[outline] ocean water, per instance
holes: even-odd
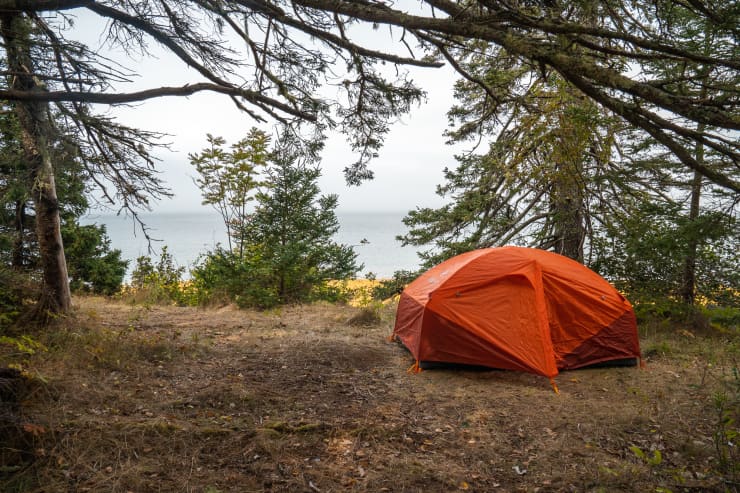
[[[139,226],[129,217],[91,213],[80,221],[84,224],[105,224],[113,248],[121,249],[123,258],[129,260],[129,275],[134,266],[136,257],[147,255],[158,257],[165,244],[179,266],[184,266],[188,271],[200,255],[215,248],[217,244],[227,245],[225,228],[219,215],[214,212],[190,212],[186,213],[160,213],[142,214],[141,218],[146,225],[150,236],[158,241],[148,243]],[[404,247],[395,239],[396,235],[405,233],[406,229],[401,221],[405,214],[401,212],[362,213],[358,212],[337,213],[341,228],[335,237],[335,241],[353,246],[358,254],[358,261],[365,266],[360,272],[361,278],[371,273],[381,278],[390,277],[397,270],[412,270],[418,268],[418,258],[414,247]]]

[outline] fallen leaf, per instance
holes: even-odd
[[[37,437],[45,433],[45,429],[43,426],[30,423],[23,423],[22,428],[25,432]]]

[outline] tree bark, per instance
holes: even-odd
[[[684,267],[681,291],[680,293],[683,303],[690,305],[694,304],[696,293],[696,265],[698,245],[698,237],[694,231],[688,241],[686,256],[684,262]],[[689,219],[690,223],[694,223],[698,218],[700,210],[700,201],[702,185],[702,175],[695,170],[693,178],[691,193],[691,200],[689,214]],[[704,150],[701,143],[697,144],[696,158],[698,162],[703,163],[704,157]]]
[[[54,172],[49,152],[52,128],[48,116],[48,103],[29,101],[17,101],[14,106],[20,124],[22,145],[24,156],[31,180],[31,193],[36,214],[36,231],[39,247],[40,263],[43,273],[43,283],[41,297],[37,306],[37,314],[66,312],[71,306],[71,294],[62,240],[58,198],[56,192]],[[25,91],[44,91],[33,75],[33,66],[29,48],[29,31],[28,24],[21,13],[7,11],[0,14],[0,27],[5,45],[8,69],[13,75],[10,84],[13,89]]]
[[[26,226],[25,221],[26,218],[25,213],[26,203],[22,200],[16,200],[15,207],[15,222],[14,220],[15,237],[13,241],[11,260],[11,265],[15,268],[19,269],[24,267],[24,243]]]
[[[585,221],[583,212],[585,208],[583,182],[583,171],[588,141],[584,136],[590,134],[592,130],[583,131],[583,125],[573,120],[567,109],[558,112],[558,125],[555,131],[558,137],[550,157],[555,165],[550,196],[550,205],[553,216],[553,229],[552,234],[555,252],[570,258],[580,263],[584,263],[584,246],[586,235]],[[578,107],[589,103],[574,90],[563,89],[562,104],[568,107]]]
[[[583,209],[583,192],[577,178],[567,171],[561,170],[553,185],[554,189],[551,198],[555,221],[553,234],[555,243],[555,252],[570,258],[580,263],[584,263],[584,245],[586,233],[584,224]]]

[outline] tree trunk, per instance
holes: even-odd
[[[26,203],[22,200],[16,200],[15,205],[15,219],[14,223],[15,235],[13,242],[11,258],[11,265],[15,268],[19,269],[24,267],[24,243],[26,226],[25,223],[25,213]]]
[[[40,264],[43,271],[43,282],[41,298],[37,307],[38,315],[48,312],[57,313],[67,311],[71,306],[71,297],[66,262],[62,241],[59,208],[55,184],[54,171],[48,150],[52,129],[48,116],[48,104],[39,102],[16,102],[14,108],[19,120],[24,158],[28,167],[31,180],[31,195],[33,199],[36,215],[36,231],[39,248]],[[0,13],[0,25],[7,55],[7,67],[12,74],[11,87],[16,90],[29,91],[44,91],[33,75],[33,65],[29,48],[30,38],[28,24],[20,12],[7,12]]]
[[[556,110],[559,123],[554,131],[556,136],[550,156],[554,167],[551,177],[550,206],[552,225],[551,235],[553,248],[555,252],[570,258],[580,263],[584,263],[584,244],[586,236],[586,229],[584,216],[585,204],[583,180],[584,161],[589,140],[587,136],[592,134],[593,129],[583,129],[584,124],[572,116],[572,108],[579,108],[588,103],[582,95],[572,88],[562,88],[557,91],[563,108]]]
[[[551,197],[554,219],[553,233],[555,252],[570,258],[580,263],[584,262],[584,252],[583,247],[586,234],[583,215],[583,193],[576,174],[565,171],[560,171],[553,184],[553,191]]]
[[[698,237],[694,231],[689,239],[687,247],[686,256],[684,260],[684,268],[681,288],[680,293],[682,301],[686,304],[691,305],[694,303],[696,294],[696,264],[698,245]],[[698,218],[700,210],[700,201],[702,185],[702,175],[695,171],[692,183],[689,216],[690,223],[694,223]],[[704,150],[702,144],[697,144],[696,156],[697,162],[704,164]]]
[[[696,297],[696,268],[697,252],[699,244],[698,232],[690,230],[691,234],[688,242],[684,266],[680,296],[684,304],[693,305]],[[689,215],[689,223],[694,224],[700,215],[700,204],[703,176],[695,170],[691,186],[691,197]],[[696,142],[694,159],[700,166],[704,166],[705,152],[703,143]],[[702,100],[706,99],[708,94],[709,70],[704,69],[704,73],[701,79],[702,84],[699,95]],[[711,33],[705,25],[704,40],[704,55],[709,56],[711,52]],[[702,134],[706,129],[706,124],[700,123],[697,126],[697,133]]]

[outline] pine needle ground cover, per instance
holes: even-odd
[[[1,431],[14,440],[4,445],[0,484],[1,491],[103,491],[107,492],[392,491],[732,491],[738,484],[736,447],[738,388],[736,373],[737,341],[733,335],[650,329],[640,340],[647,360],[647,368],[605,368],[565,372],[558,377],[559,396],[544,378],[518,372],[438,370],[407,374],[412,358],[402,346],[385,341],[393,324],[394,305],[382,306],[375,324],[348,324],[363,308],[320,303],[266,312],[165,306],[142,307],[90,297],[75,299],[76,315],[63,321],[47,336],[37,336],[47,349],[31,355],[4,348],[2,358],[19,369],[26,379],[12,428],[8,417]]]

